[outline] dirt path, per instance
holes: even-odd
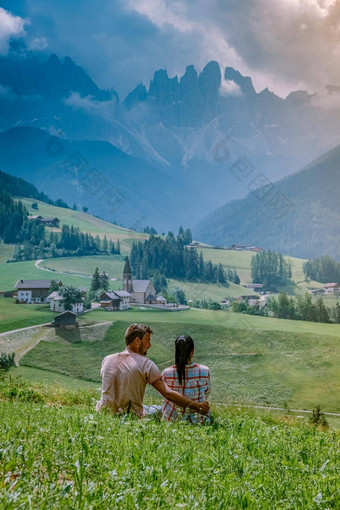
[[[74,272],[70,271],[64,271],[60,269],[54,271],[50,269],[46,268],[40,266],[40,263],[44,261],[44,259],[40,259],[35,261],[35,267],[43,271],[49,272],[52,273],[64,274],[66,275],[84,278],[92,278],[92,275],[79,273]]]

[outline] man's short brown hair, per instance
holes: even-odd
[[[132,343],[138,336],[141,340],[145,334],[148,333],[152,334],[153,332],[149,326],[143,324],[139,324],[135,323],[136,324],[131,324],[127,329],[125,333],[125,341],[127,346],[131,343]]]

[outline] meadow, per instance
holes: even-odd
[[[203,248],[202,251],[205,259],[210,260],[216,264],[221,262],[225,268],[231,268],[236,270],[240,278],[242,283],[252,283],[251,272],[251,260],[255,252],[247,251],[226,250],[209,248]],[[292,269],[292,283],[284,286],[279,287],[279,290],[287,292],[289,294],[304,294],[310,287],[317,288],[322,288],[323,285],[315,281],[306,282],[303,268],[304,259],[286,256],[286,260],[290,261]]]
[[[0,298],[0,333],[8,331],[32,326],[52,321],[54,314],[50,310],[49,305],[20,305],[16,304],[13,298]]]
[[[213,391],[211,397],[211,402],[255,404],[306,409],[311,409],[320,404],[324,412],[340,412],[340,379],[338,371],[339,342],[337,337],[325,334],[319,335],[293,332],[253,330],[244,328],[226,327],[217,321],[215,325],[194,321],[176,321],[189,312],[167,313],[167,321],[162,313],[127,312],[135,320],[127,320],[127,316],[121,313],[124,320],[115,321],[107,331],[103,339],[92,341],[71,340],[66,333],[52,332],[33,349],[22,357],[19,365],[38,369],[42,369],[100,384],[100,368],[102,360],[108,354],[122,350],[124,346],[124,333],[129,323],[141,320],[150,325],[154,332],[149,357],[153,359],[161,370],[174,363],[174,339],[181,334],[189,334],[195,339],[195,359],[199,362],[208,365],[211,370]],[[158,395],[151,387],[146,395],[159,400]]]
[[[170,424],[146,419],[139,421],[128,416],[116,417],[107,414],[97,415],[89,405],[51,406],[39,401],[34,393],[27,393],[27,402],[12,395],[0,401],[0,507],[9,510],[20,508],[96,509],[113,508],[129,509],[190,508],[207,509],[272,508],[289,509],[322,509],[339,508],[339,495],[337,488],[337,460],[338,436],[335,432],[318,430],[306,424],[293,424],[291,419],[279,420],[233,409],[215,410],[217,418],[212,426],[193,427],[185,423]]]
[[[108,239],[115,241],[119,240],[121,244],[121,248],[123,253],[130,251],[133,240],[142,240],[147,239],[148,235],[136,232],[127,228],[121,227],[81,211],[75,211],[71,209],[67,209],[53,206],[36,200],[23,198],[22,201],[31,215],[40,215],[44,217],[56,217],[60,219],[60,225],[65,224],[71,226],[79,227],[81,231],[90,233],[95,236],[98,235],[102,238],[106,235]],[[31,207],[33,202],[37,202],[39,209],[37,210]],[[49,230],[57,231],[57,229],[46,229]]]

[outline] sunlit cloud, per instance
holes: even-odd
[[[0,7],[0,54],[5,56],[8,52],[9,48],[11,39],[22,37],[25,33],[24,27],[29,21],[24,19],[19,16],[16,16],[11,13]]]

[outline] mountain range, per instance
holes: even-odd
[[[251,172],[247,178],[249,193],[246,198],[230,202],[209,215],[197,225],[194,231],[195,237],[215,245],[228,246],[235,244],[257,245],[263,248],[275,250],[302,258],[313,257],[327,253],[340,261],[340,203],[339,199],[340,181],[340,145],[301,169],[303,170],[274,183],[267,182],[259,175]]]
[[[86,72],[68,57],[61,60],[54,54],[46,58],[30,52],[0,57],[0,166],[3,170],[27,179],[53,198],[62,197],[68,202],[88,206],[90,212],[128,226],[154,225],[158,230],[176,229],[180,223],[193,225],[219,207],[232,200],[245,197],[248,192],[247,186],[233,175],[231,168],[242,157],[271,182],[296,172],[304,165],[336,145],[340,134],[337,112],[324,108],[318,95],[296,90],[283,100],[267,89],[257,93],[250,79],[229,66],[222,71],[217,61],[210,61],[199,74],[191,64],[182,77],[169,77],[165,68],[156,71],[148,87],[141,83],[122,100],[114,89],[101,90]],[[331,99],[339,94],[337,87],[331,87],[325,92]],[[73,170],[65,162],[76,158],[84,164],[80,169],[73,162]],[[89,178],[96,181],[96,188],[88,184]]]

